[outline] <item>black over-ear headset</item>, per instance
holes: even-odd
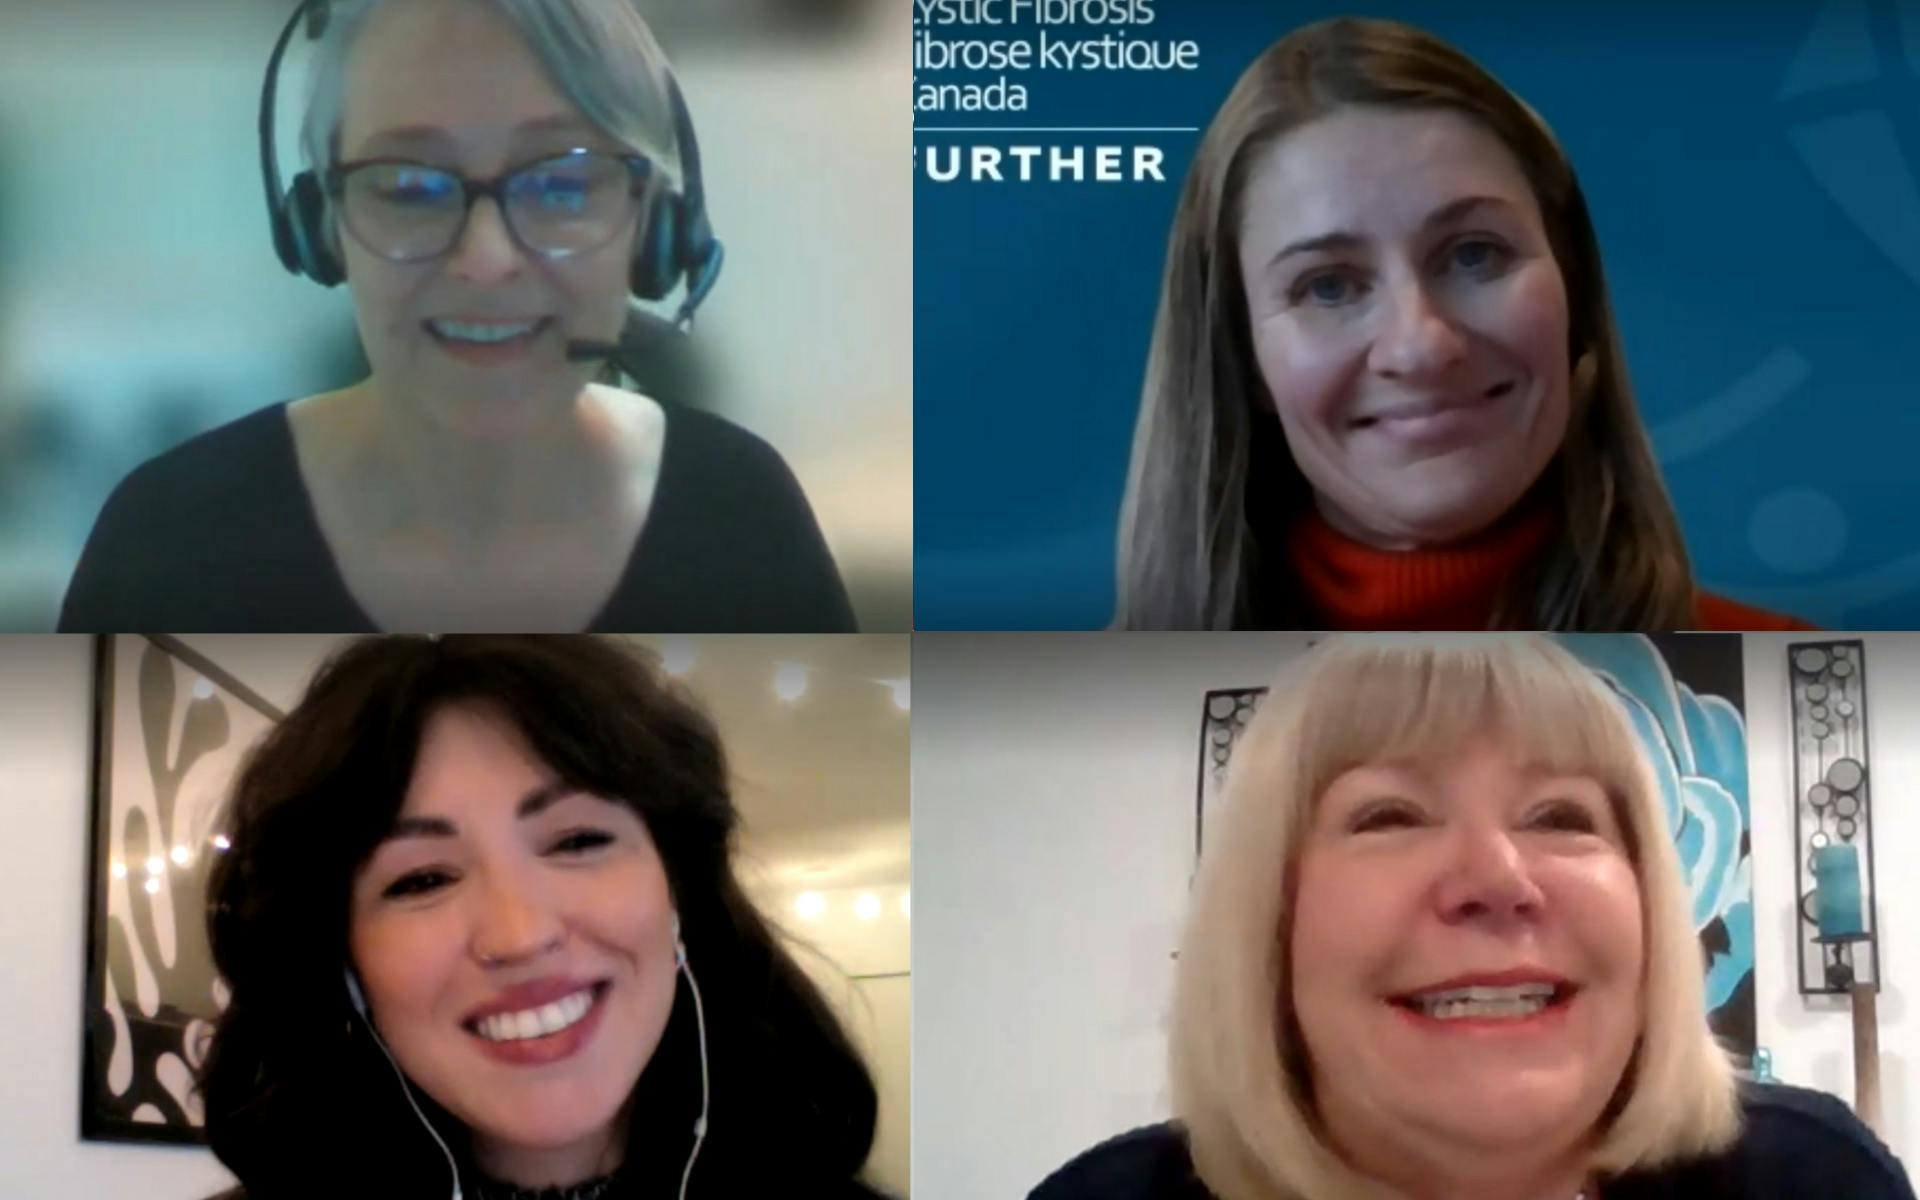
[[[681,193],[662,192],[649,207],[645,225],[636,238],[630,272],[631,293],[650,302],[663,299],[684,276],[686,291],[673,323],[684,326],[715,284],[724,258],[723,246],[713,234],[705,207],[698,146],[689,113],[672,71],[664,69],[676,143],[681,157],[685,184]],[[344,265],[326,239],[325,188],[312,169],[300,172],[287,192],[282,193],[275,146],[274,123],[279,71],[291,38],[304,18],[308,39],[318,39],[330,18],[330,0],[302,0],[276,41],[265,75],[259,117],[262,167],[271,229],[277,255],[288,271],[332,288],[345,279]]]

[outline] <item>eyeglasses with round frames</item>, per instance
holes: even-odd
[[[514,240],[529,253],[550,260],[569,258],[608,245],[631,223],[651,194],[653,163],[641,156],[577,149],[541,158],[490,180],[470,179],[446,168],[402,158],[372,158],[339,164],[328,173],[327,188],[348,231],[371,253],[395,263],[418,263],[442,256],[458,244],[479,198],[492,198]]]

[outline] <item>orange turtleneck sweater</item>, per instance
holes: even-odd
[[[1503,523],[1467,541],[1441,548],[1406,551],[1381,550],[1347,538],[1312,510],[1294,523],[1289,538],[1290,561],[1311,605],[1330,629],[1421,630],[1485,629],[1507,576],[1540,553],[1555,535],[1559,517],[1549,509],[1542,509]],[[1695,629],[1713,631],[1811,631],[1818,627],[1702,592],[1696,602]]]

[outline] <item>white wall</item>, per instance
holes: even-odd
[[[1194,796],[1202,695],[1208,688],[1265,685],[1277,663],[1305,648],[1302,635],[1137,634],[915,636],[913,747],[915,1170],[922,1200],[1018,1197],[1073,1154],[1116,1132],[1164,1117],[1161,1016],[1192,858]]]
[[[1791,736],[1785,647],[1791,642],[1860,636],[1865,646],[1872,813],[1883,985],[1877,1001],[1885,1140],[1915,1176],[1920,1176],[1920,988],[1920,883],[1910,865],[1920,838],[1920,748],[1909,732],[1920,726],[1920,634],[1747,635],[1746,655],[1756,952],[1756,1018],[1759,1044],[1773,1050],[1775,1074],[1786,1082],[1817,1088],[1854,1101],[1851,1009],[1843,998],[1804,997],[1797,991]]]
[[[912,490],[912,176],[900,168],[910,143],[908,6],[883,0],[859,36],[814,47],[782,41],[759,53],[693,45],[675,62],[701,133],[702,162],[715,229],[728,250],[724,278],[700,313],[724,385],[726,413],[780,448],[803,485],[851,594],[861,628],[871,631],[911,630]]]
[[[916,899],[914,1089],[919,1120],[915,1151],[922,1200],[1021,1196],[1052,1169],[1108,1135],[1165,1117],[1162,1021],[1193,854],[1193,820],[1201,699],[1206,689],[1262,685],[1307,643],[1301,634],[916,636],[913,829]],[[1851,1032],[1844,1010],[1798,996],[1792,942],[1791,764],[1788,759],[1784,638],[1751,638],[1746,651],[1756,916],[1757,1030],[1781,1080],[1852,1097]],[[1867,638],[1871,745],[1883,939],[1880,1023],[1888,1143],[1910,1164],[1920,1153],[1915,998],[1920,996],[1920,889],[1891,848],[1920,845],[1920,749],[1901,740],[1920,720],[1920,636],[1889,635]]]
[[[0,1060],[8,1067],[0,1081],[0,1178],[5,1196],[42,1200],[89,1200],[111,1196],[190,1200],[231,1185],[232,1178],[205,1149],[81,1142],[78,1134],[90,797],[91,639],[84,637],[0,637],[0,800],[10,817],[8,836],[0,840],[0,948],[8,985],[0,994]]]

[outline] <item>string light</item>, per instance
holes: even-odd
[[[654,643],[660,669],[674,677],[683,677],[692,671],[699,659],[699,638],[684,635],[664,636]],[[779,699],[787,703],[797,702],[810,691],[814,668],[804,663],[783,660],[775,665],[773,687]],[[910,681],[907,676],[891,678],[845,677],[849,682],[854,678],[860,678],[886,689],[895,707],[902,712],[910,711]]]
[[[775,693],[785,702],[794,702],[807,691],[809,668],[802,664],[783,662],[776,668],[774,684]]]
[[[796,897],[795,908],[797,913],[803,920],[816,920],[824,913],[826,905],[824,897],[815,892],[805,892]]]
[[[691,670],[697,658],[697,652],[694,643],[686,637],[671,637],[664,640],[661,646],[661,663],[664,670],[677,677],[683,676]]]
[[[881,907],[879,899],[871,893],[864,893],[857,898],[854,905],[854,910],[857,916],[864,920],[871,920],[878,917]]]

